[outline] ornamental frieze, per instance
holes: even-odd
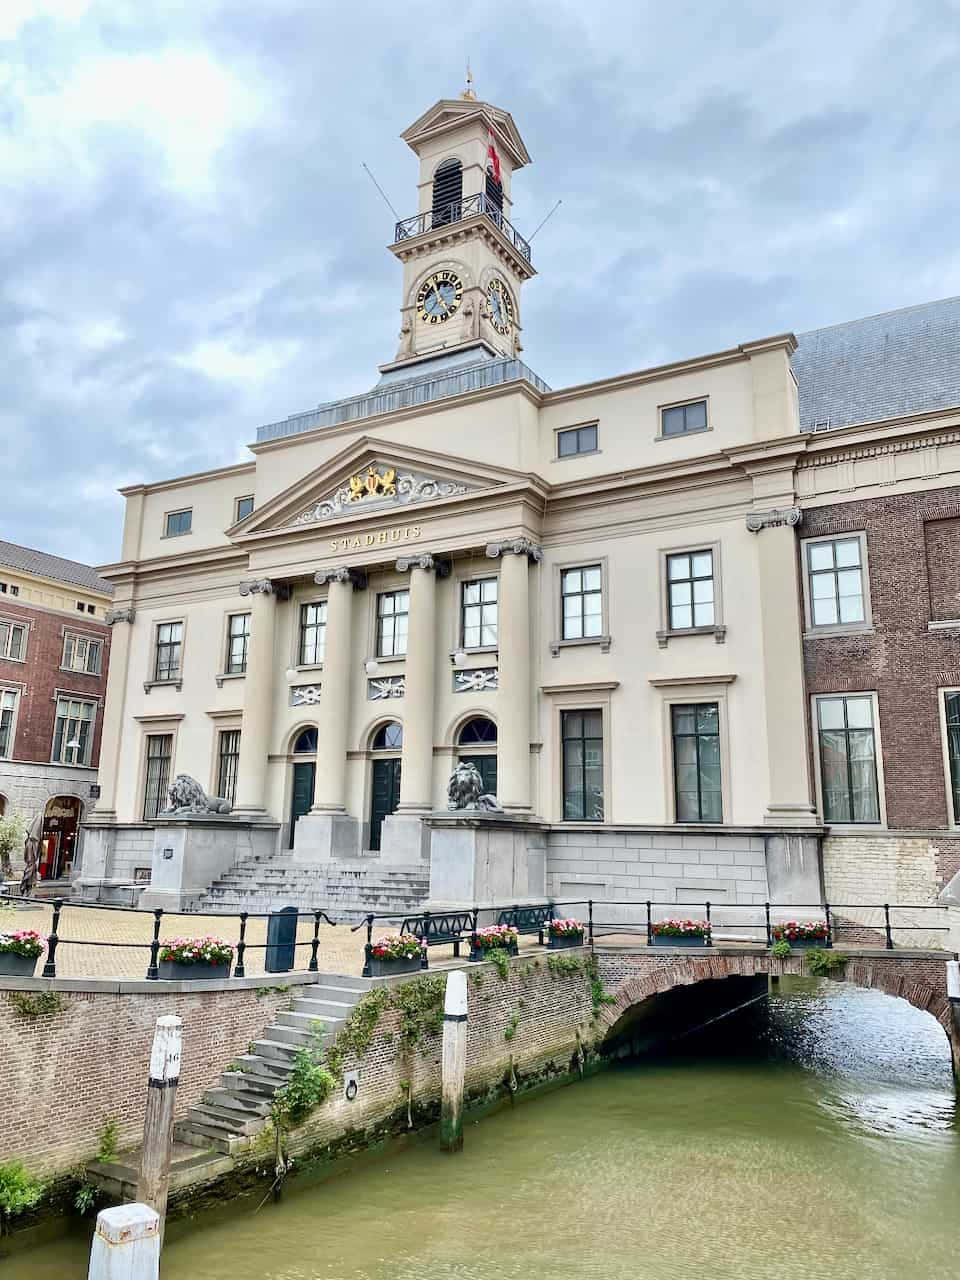
[[[367,694],[368,700],[380,700],[403,697],[405,693],[405,675],[401,674],[375,679],[369,679],[367,683]]]
[[[398,472],[395,467],[371,463],[366,469],[354,475],[330,497],[313,504],[293,518],[290,523],[295,526],[314,523],[352,512],[371,510],[393,506],[434,501],[443,498],[461,495],[468,491],[465,485],[412,472]]]
[[[478,668],[466,670],[454,670],[453,675],[453,689],[454,693],[494,691],[498,690],[498,667]]]

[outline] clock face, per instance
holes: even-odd
[[[453,271],[441,270],[428,277],[421,286],[418,292],[416,302],[418,314],[421,320],[429,324],[438,324],[448,319],[459,309],[462,300],[463,286],[462,281]]]
[[[510,329],[514,321],[514,313],[512,299],[506,286],[499,278],[495,278],[487,288],[487,297],[489,308],[489,316],[494,328],[501,334],[506,334]]]

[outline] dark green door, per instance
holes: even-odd
[[[399,802],[400,790],[401,762],[400,757],[391,759],[378,759],[373,761],[371,814],[369,848],[373,850],[379,850],[381,846],[381,830],[384,817],[394,812]]]
[[[289,844],[292,849],[294,843],[295,826],[299,817],[308,812],[312,805],[314,790],[316,765],[313,761],[294,764],[293,786],[290,827]]]
[[[460,755],[460,760],[465,763],[471,763],[478,769],[482,780],[484,793],[497,795],[497,755]]]

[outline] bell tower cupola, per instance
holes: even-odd
[[[531,159],[509,112],[475,98],[471,79],[460,98],[440,100],[401,135],[420,160],[418,214],[397,221],[391,250],[404,266],[400,346],[394,361],[381,368],[394,370],[409,363],[455,352],[468,356],[472,347],[480,357],[515,357],[521,350],[521,286],[534,275],[530,245],[513,225],[512,178]]]

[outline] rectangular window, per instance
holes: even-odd
[[[67,634],[64,639],[64,646],[61,665],[63,669],[91,674],[99,674],[101,667],[102,642],[98,639]]]
[[[148,735],[146,749],[145,792],[143,815],[146,820],[154,819],[166,806],[170,774],[173,738],[172,734]]]
[[[946,728],[952,801],[952,817],[955,825],[960,825],[960,692],[949,692],[944,694]]]
[[[805,543],[808,579],[809,623],[812,628],[863,624],[866,619],[863,567],[862,538],[854,536]]]
[[[77,601],[76,604],[77,611],[81,612],[81,613],[85,611],[85,606],[83,601]]]
[[[0,758],[10,758],[13,754],[16,714],[19,696],[19,691],[8,689],[0,690]]]
[[[183,624],[178,622],[159,624],[157,625],[154,681],[175,681],[181,679],[182,635]]]
[[[89,615],[93,615],[95,612],[95,606],[92,604],[87,604],[86,611]]]
[[[562,711],[561,717],[563,788],[563,820],[568,821],[602,821],[604,816],[603,767],[603,737],[602,714],[600,710],[587,711]]]
[[[236,788],[240,743],[240,729],[220,731],[218,748],[217,796],[227,800],[233,805],[236,797]]]
[[[661,436],[666,437],[676,436],[707,430],[707,401],[703,399],[661,409]]]
[[[461,645],[468,650],[498,644],[498,578],[493,578],[463,582],[462,587],[461,626]]]
[[[719,704],[714,703],[672,705],[671,710],[676,810],[676,822],[722,822],[722,794]]]
[[[251,514],[254,508],[254,497],[251,495],[236,498],[235,505],[235,522],[241,521]]]
[[[600,564],[562,570],[561,578],[561,638],[565,640],[597,637],[603,635],[602,600],[602,572]]]
[[[25,659],[26,651],[27,625],[0,620],[0,658],[21,661]]]
[[[246,672],[250,629],[250,613],[229,615],[228,622],[228,633],[225,671],[229,674],[241,674]]]
[[[669,626],[672,631],[701,627],[713,627],[715,618],[714,560],[712,550],[667,555],[667,579]]]
[[[91,760],[94,721],[96,703],[61,697],[57,700],[57,708],[52,759],[56,762],[72,765],[89,765]]]
[[[598,428],[596,423],[589,425],[561,430],[557,432],[557,457],[561,458],[594,452],[598,449]]]
[[[869,695],[817,697],[817,718],[824,819],[828,822],[857,823],[878,823],[880,819],[873,699]]]
[[[165,520],[165,536],[169,537],[182,535],[190,533],[192,528],[192,509],[185,509],[167,513]]]
[[[322,664],[325,652],[325,636],[327,612],[327,602],[321,601],[302,605],[300,617],[300,636],[298,654],[298,665],[304,666]]]
[[[404,590],[380,594],[377,603],[377,657],[385,657],[405,655],[407,650],[408,617],[409,607],[409,591]]]

